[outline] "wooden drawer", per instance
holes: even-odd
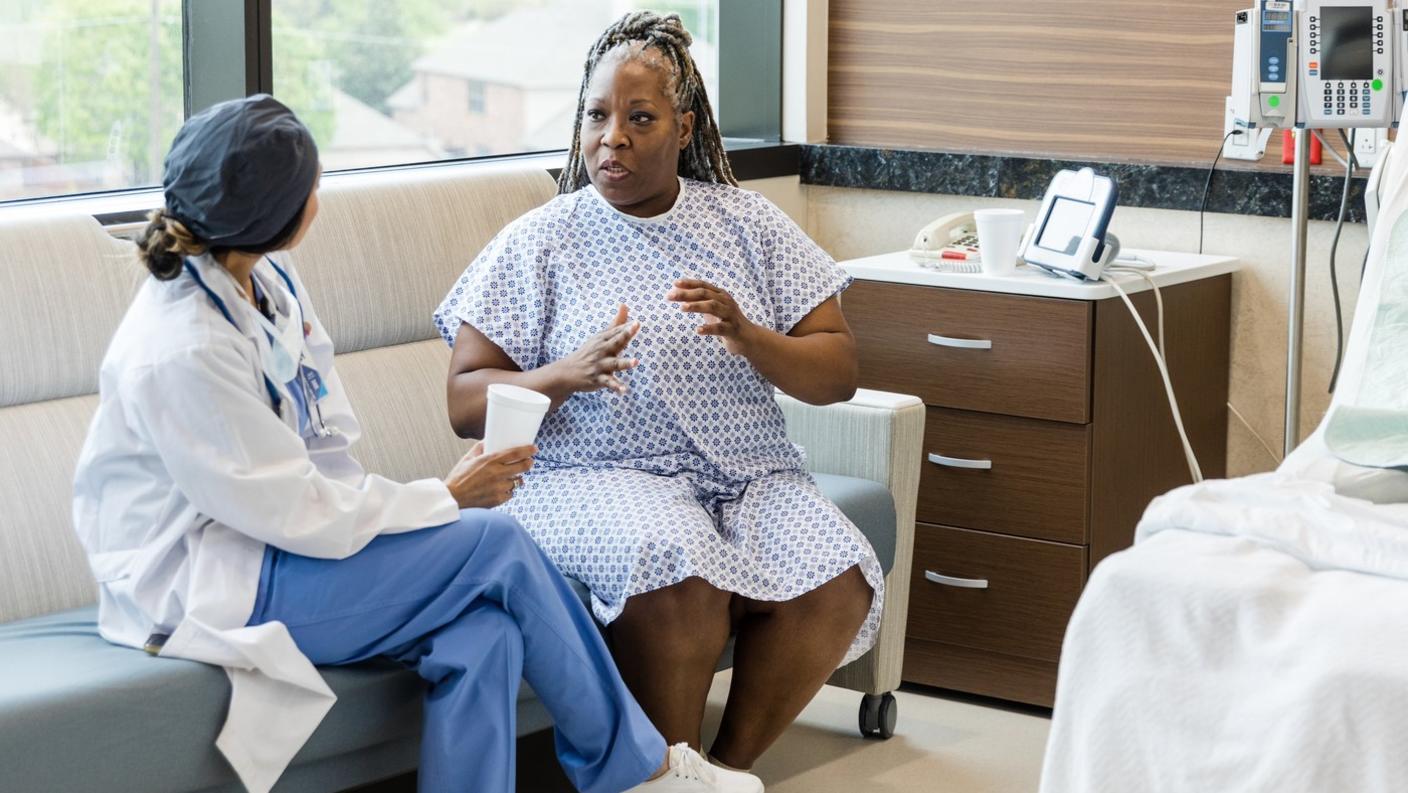
[[[922,523],[917,526],[907,636],[1007,655],[1056,662],[1065,630],[1085,580],[1086,548],[937,526]],[[970,582],[986,581],[984,588],[972,588],[931,581],[930,573]]]
[[[903,671],[903,681],[1036,705],[1049,708],[1053,706],[1058,666],[1056,662],[1025,658],[918,639],[906,638]]]
[[[867,388],[919,395],[928,405],[1084,424],[1090,420],[1092,304],[1086,301],[1052,299],[865,281],[858,281],[844,294],[843,305],[858,342],[861,383]]]
[[[1076,544],[1086,543],[1088,518],[1090,426],[934,408],[928,409],[922,470],[918,501],[918,519],[924,522]]]

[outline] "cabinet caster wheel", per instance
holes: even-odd
[[[867,738],[890,739],[894,734],[897,718],[897,701],[891,692],[880,695],[864,695],[859,709],[859,728],[862,736]]]

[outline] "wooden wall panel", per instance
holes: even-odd
[[[1177,164],[1208,164],[1221,138],[1223,101],[1230,88],[1234,13],[1251,5],[1247,0],[1060,0],[998,3],[980,0],[830,0],[829,135],[832,143]]]

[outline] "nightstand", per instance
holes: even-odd
[[[1131,544],[1136,524],[1150,499],[1191,481],[1161,379],[1144,339],[1113,287],[1058,279],[1024,268],[1011,277],[932,273],[898,253],[840,263],[857,280],[841,301],[859,345],[862,388],[918,395],[928,405],[903,675],[906,681],[1045,706],[1052,706],[1063,631],[1089,573],[1102,558]],[[1164,294],[1169,368],[1190,438],[1207,478],[1225,476],[1231,280],[1234,258],[1131,250],[1159,266],[1152,275]],[[1121,277],[1152,334],[1157,334],[1154,294],[1141,278]]]

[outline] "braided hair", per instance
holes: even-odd
[[[689,51],[693,39],[676,13],[662,16],[646,10],[627,14],[607,29],[592,46],[585,63],[571,147],[567,163],[558,179],[559,193],[572,193],[589,183],[581,143],[581,129],[589,84],[596,69],[606,55],[619,47],[626,46],[624,58],[641,61],[667,72],[667,91],[677,118],[686,112],[693,111],[695,124],[691,140],[679,158],[678,175],[699,181],[738,185],[728,161],[702,77]],[[646,53],[653,48],[663,57],[650,57]]]

